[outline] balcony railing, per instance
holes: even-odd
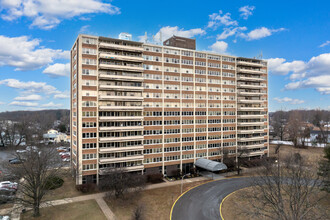
[[[123,55],[120,55],[112,53],[106,52],[100,52],[99,55],[100,58],[109,59],[124,60],[137,62],[141,62],[143,61],[143,57],[141,56]]]
[[[142,111],[144,107],[142,105],[140,106],[114,106],[100,105],[99,108],[99,110],[106,110],[110,111],[108,110],[115,111],[113,110],[128,111],[133,111],[131,110],[138,111]]]
[[[238,60],[237,65],[252,66],[258,67],[262,67],[265,66],[261,63],[252,62],[244,61],[239,61]]]
[[[99,45],[100,48],[108,48],[122,50],[126,51],[143,52],[143,47],[122,45],[117,44],[113,44],[104,42],[100,42]]]

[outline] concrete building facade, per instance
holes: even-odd
[[[177,47],[156,45],[126,40],[84,35],[79,35],[71,51],[71,124],[72,166],[77,185],[92,181],[97,183],[105,169],[120,167],[131,172],[171,174],[179,169],[184,172],[188,172],[198,158],[222,161],[224,157],[236,157],[243,148],[245,157],[260,157],[268,154],[269,145],[268,134],[268,100],[267,63],[262,60],[229,56]]]

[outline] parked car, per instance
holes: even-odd
[[[24,162],[26,160],[22,159],[17,158],[10,160],[9,163],[12,164],[20,164]]]
[[[62,159],[66,158],[70,158],[70,155],[62,155],[61,157]]]
[[[38,148],[35,146],[27,146],[26,149],[26,151],[38,151]]]
[[[0,182],[0,189],[4,188],[8,189],[12,189],[17,190],[17,188],[18,184],[16,182],[6,181],[2,181],[4,182]]]
[[[60,152],[59,154],[60,156],[65,155],[70,155],[70,152]]]
[[[65,147],[58,147],[57,150],[59,152],[66,152],[67,150],[67,148]]]
[[[70,157],[68,158],[63,158],[62,161],[65,162],[70,162]]]
[[[28,151],[26,150],[16,150],[16,153],[26,153]]]

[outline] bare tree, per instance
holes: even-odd
[[[309,125],[308,127],[306,123],[305,125],[301,127],[300,134],[300,142],[303,148],[304,146],[305,148],[305,143],[308,138],[310,138],[310,130],[311,132]]]
[[[298,147],[300,134],[301,130],[302,123],[301,122],[301,118],[299,112],[294,111],[290,113],[289,121],[288,122],[287,129],[289,136],[290,140],[293,142],[294,146],[294,147]]]
[[[248,149],[245,148],[241,146],[242,147],[237,148],[237,156],[236,161],[237,175],[240,175],[240,170],[241,164],[243,159],[247,157],[248,151],[249,153]]]
[[[145,208],[146,207],[142,204],[139,204],[134,210],[132,217],[132,220],[142,220],[146,219],[144,217],[144,213],[143,215]]]
[[[281,141],[285,138],[284,137],[286,122],[285,115],[283,111],[279,111],[275,113],[272,119],[274,131],[276,135],[277,136],[279,137]]]
[[[133,190],[138,191],[144,188],[146,183],[146,181],[145,176],[140,175],[127,172],[124,168],[111,168],[104,171],[105,175],[103,175],[100,179],[100,181],[99,186],[101,190],[105,190],[109,191],[107,195],[107,197],[111,197],[113,195],[117,198],[123,197],[129,190]]]
[[[25,155],[17,154],[16,153],[16,157],[20,160],[25,161],[22,163],[13,165],[9,164],[5,166],[5,172],[9,174],[14,179],[19,182],[19,186],[18,193],[21,196],[17,196],[17,202],[25,206],[31,207],[33,210],[33,216],[36,217],[40,215],[39,209],[42,202],[44,202],[44,196],[48,193],[48,189],[50,182],[53,177],[61,175],[60,169],[62,164],[57,154],[55,149],[51,148],[44,148],[41,150],[30,150],[23,154]]]
[[[319,110],[318,109],[315,113],[313,121],[313,124],[319,128],[320,130],[320,139],[319,137],[320,142],[326,145],[328,142],[329,129],[329,125],[328,124],[330,120],[329,118],[329,114],[327,114],[324,116],[323,117],[323,112]]]
[[[242,195],[252,206],[242,212],[247,214],[252,218],[258,217],[260,218],[282,220],[297,220],[320,219],[326,219],[326,214],[320,205],[320,202],[324,199],[326,195],[320,193],[321,182],[310,165],[305,163],[304,159],[297,153],[296,153],[278,161],[277,164],[269,161],[265,161],[263,167],[258,173],[260,176],[256,177],[251,184],[252,190]]]
[[[322,177],[323,184],[322,189],[327,192],[330,193],[330,145],[329,145],[324,148],[324,159],[319,162],[319,166],[318,175]]]
[[[1,121],[0,124],[1,129],[0,130],[0,139],[4,146],[12,147],[16,147],[20,145],[25,140],[27,132],[27,127],[28,127],[26,122],[14,122],[6,120],[7,121]]]

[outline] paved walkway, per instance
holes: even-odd
[[[107,192],[103,192],[101,193],[97,193],[93,194],[74,197],[56,200],[45,202],[41,204],[40,208],[45,208],[45,207],[61,205],[70,203],[83,201],[90,200],[96,200],[96,201],[103,212],[105,216],[108,220],[115,220],[115,216],[114,214],[106,203],[103,198],[105,197]],[[162,183],[156,184],[147,185],[144,190],[148,190],[166,187],[178,185],[182,183],[181,179],[176,181],[166,181]],[[11,219],[15,220],[19,220],[20,218],[20,214],[22,210],[22,206],[18,207],[15,204],[14,208],[15,207],[12,211],[11,215]],[[208,180],[210,178],[202,177],[195,177],[197,178],[187,179],[183,180],[183,184],[192,182],[196,182],[204,180]],[[26,209],[29,210],[31,209]]]
[[[104,200],[103,198],[97,198],[96,201],[103,212],[105,216],[108,220],[115,220],[115,216],[113,212],[111,210],[107,204]]]

